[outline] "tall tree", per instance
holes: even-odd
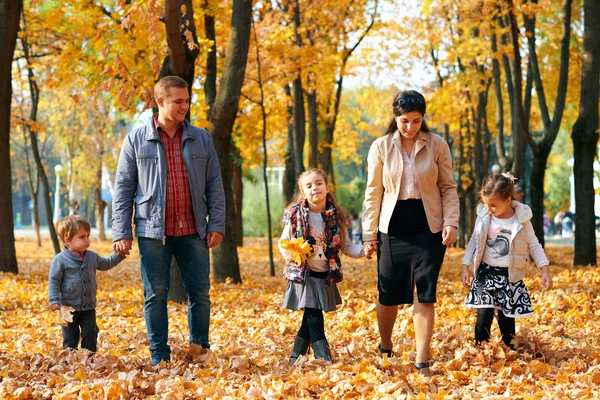
[[[212,110],[209,129],[213,136],[216,150],[219,158],[226,199],[226,230],[224,239],[220,246],[213,249],[213,268],[216,282],[224,282],[229,278],[235,283],[242,283],[236,244],[235,223],[236,218],[233,195],[232,178],[233,161],[232,156],[232,132],[238,110],[240,96],[245,74],[248,57],[251,28],[252,0],[233,0],[230,31],[225,64],[218,91]]]
[[[560,65],[559,78],[554,105],[554,111],[551,119],[548,107],[546,93],[543,85],[537,53],[535,22],[535,14],[529,15],[525,12],[524,17],[529,53],[529,65],[534,79],[536,92],[543,124],[544,135],[541,141],[535,143],[533,163],[530,178],[531,206],[533,214],[532,223],[536,234],[543,246],[544,242],[543,220],[544,212],[544,177],[549,154],[559,131],[564,110],[567,91],[569,67],[570,62],[569,55],[571,28],[571,14],[572,0],[564,0],[562,10],[562,27],[563,31],[560,48]],[[531,3],[537,3],[537,0],[532,0]]]
[[[51,220],[52,210],[50,195],[50,190],[49,183],[45,168],[42,162],[42,158],[37,139],[38,133],[34,126],[37,119],[38,108],[40,96],[40,90],[32,67],[30,50],[28,41],[26,37],[22,37],[21,41],[23,52],[23,56],[27,63],[27,74],[30,91],[30,98],[31,104],[29,118],[29,123],[26,128],[29,134],[31,148],[37,168],[37,174],[41,181],[44,188],[42,192],[44,202],[44,206],[48,220],[48,227],[55,252],[58,254],[61,250],[55,227]],[[22,18],[24,30],[26,30],[26,22],[24,14]]]
[[[10,121],[12,92],[11,73],[12,63],[16,42],[23,0],[0,0],[0,182],[11,182],[10,149]],[[14,228],[12,210],[12,192],[8,190],[1,190],[0,195],[0,271],[18,273],[18,267],[14,242]]]
[[[583,0],[584,17],[583,62],[582,68],[579,110],[579,115],[572,129],[571,136],[573,141],[574,151],[575,203],[576,207],[575,224],[575,242],[574,265],[597,265],[595,235],[595,221],[591,216],[595,215],[594,204],[595,193],[593,184],[594,172],[593,164],[595,159],[598,140],[599,119],[598,114],[600,87],[600,6],[598,0]]]

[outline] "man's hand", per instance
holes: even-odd
[[[122,256],[128,256],[132,247],[132,239],[122,239],[117,241],[113,242],[113,250],[118,253]]]
[[[59,303],[55,303],[50,306],[50,311],[55,311],[60,310],[61,307]]]
[[[224,235],[218,232],[210,232],[210,230],[207,234],[207,244],[208,248],[212,248],[217,246],[221,243]]]

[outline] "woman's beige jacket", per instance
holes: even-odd
[[[442,137],[432,133],[421,132],[417,135],[415,145],[415,168],[417,173],[419,187],[430,230],[434,233],[440,232],[444,226],[453,226],[458,228],[459,210],[459,201],[456,184],[453,176],[452,159],[448,144]],[[403,170],[403,163],[400,134],[397,130],[394,134],[389,134],[379,138],[371,145],[368,156],[368,178],[363,207],[363,241],[376,240],[378,230],[387,234],[391,217],[399,195]]]

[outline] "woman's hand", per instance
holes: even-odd
[[[377,240],[373,240],[369,241],[364,241],[363,246],[363,251],[366,258],[370,260],[372,258],[372,254],[378,250]]]
[[[545,290],[549,290],[552,289],[553,285],[552,279],[551,275],[549,271],[549,266],[546,266],[542,267],[542,274],[541,278],[542,282],[542,285]]]
[[[463,263],[462,267],[461,278],[461,282],[464,287],[470,289],[471,287],[472,277],[473,273],[471,267]]]
[[[50,311],[55,311],[60,310],[61,307],[59,303],[55,303],[50,306]]]
[[[456,242],[457,238],[457,228],[453,226],[444,226],[442,233],[443,244],[448,246],[453,244]]]

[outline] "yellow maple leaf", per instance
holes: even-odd
[[[73,314],[71,313],[75,311],[73,307],[67,306],[61,306],[60,310],[59,319],[60,317],[59,324],[59,325],[63,326],[67,326],[69,322],[73,322]]]
[[[282,239],[279,241],[280,247],[288,254],[292,261],[299,265],[308,258],[306,256],[312,252],[312,248],[310,244],[305,241],[303,237],[298,237],[300,238],[288,239],[290,240]]]

